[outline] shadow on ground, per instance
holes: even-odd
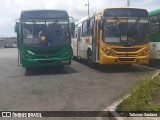
[[[50,75],[65,74],[70,74],[79,72],[70,66],[66,66],[62,69],[50,67],[36,68],[31,68],[33,69],[29,71],[25,71],[25,76],[31,76],[46,75]]]
[[[141,65],[133,65],[130,67],[128,67],[124,65],[101,65],[95,64],[95,65],[94,69],[100,72],[107,73],[117,73],[132,72],[142,72],[151,71],[154,69],[149,67],[151,66]],[[78,60],[76,59],[74,60],[84,65],[88,66],[88,64],[86,60]]]
[[[158,69],[160,68],[160,61],[158,60],[150,60],[149,64],[147,65],[145,66],[147,66]]]

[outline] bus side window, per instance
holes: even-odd
[[[93,35],[94,29],[94,18],[91,18],[90,21],[89,34],[89,35]]]
[[[78,36],[78,25],[76,25],[75,28],[74,38],[77,38]]]
[[[91,19],[87,20],[87,36],[90,35],[90,20]]]
[[[88,23],[87,20],[83,22],[82,27],[82,36],[85,37],[87,36],[88,27],[86,26],[88,26],[87,23]]]
[[[90,19],[89,19],[83,22],[82,29],[82,36],[84,37],[92,35],[91,34],[91,30],[92,32],[94,22],[94,18]]]
[[[156,34],[160,33],[160,15],[156,16],[150,18],[151,20],[151,29],[150,33],[152,34]]]
[[[97,21],[96,25],[97,23],[97,32],[96,30],[97,34],[97,39],[100,40],[100,29],[101,31],[100,26],[100,21]]]
[[[82,33],[81,34],[82,30],[81,29],[83,28],[79,27],[78,30],[78,35],[77,33],[78,38],[77,36],[78,41],[79,41],[83,40],[81,39]]]
[[[160,33],[160,15],[158,15],[157,20],[159,26],[158,27],[158,33]]]

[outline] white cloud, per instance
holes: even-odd
[[[0,15],[1,16],[0,21],[0,36],[15,36],[14,30],[15,20],[19,17],[22,10],[45,9],[63,9],[68,11],[69,15],[74,17],[75,19],[79,19],[87,15],[87,6],[85,6],[88,0],[1,0]],[[92,13],[98,10],[99,9],[110,7],[119,6],[125,6],[126,4],[126,0],[90,0],[90,12]],[[151,10],[159,8],[160,1],[158,0],[131,0],[131,5],[134,7],[138,7],[145,8],[149,10]]]

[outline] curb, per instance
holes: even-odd
[[[157,76],[158,76],[159,73],[160,75],[160,70],[158,70],[158,71],[154,73],[151,77],[151,79],[153,79]]]
[[[125,120],[128,118],[126,117],[121,117],[115,110],[120,103],[125,99],[127,99],[130,95],[131,97],[131,92],[130,94],[125,96],[119,100],[115,102],[110,106],[103,110],[104,111],[108,111],[111,116],[114,116],[112,117],[107,117],[111,120]],[[153,79],[157,76],[158,76],[159,73],[160,75],[160,70],[157,70],[151,77],[151,79]],[[100,117],[98,117],[97,120],[106,120],[104,118]],[[135,119],[137,120],[142,120],[142,118],[140,117],[138,118]]]

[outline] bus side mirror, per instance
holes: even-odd
[[[17,34],[19,26],[19,22],[16,22],[16,25],[14,26],[14,30]]]
[[[17,32],[17,23],[14,27],[14,32],[18,33]]]

